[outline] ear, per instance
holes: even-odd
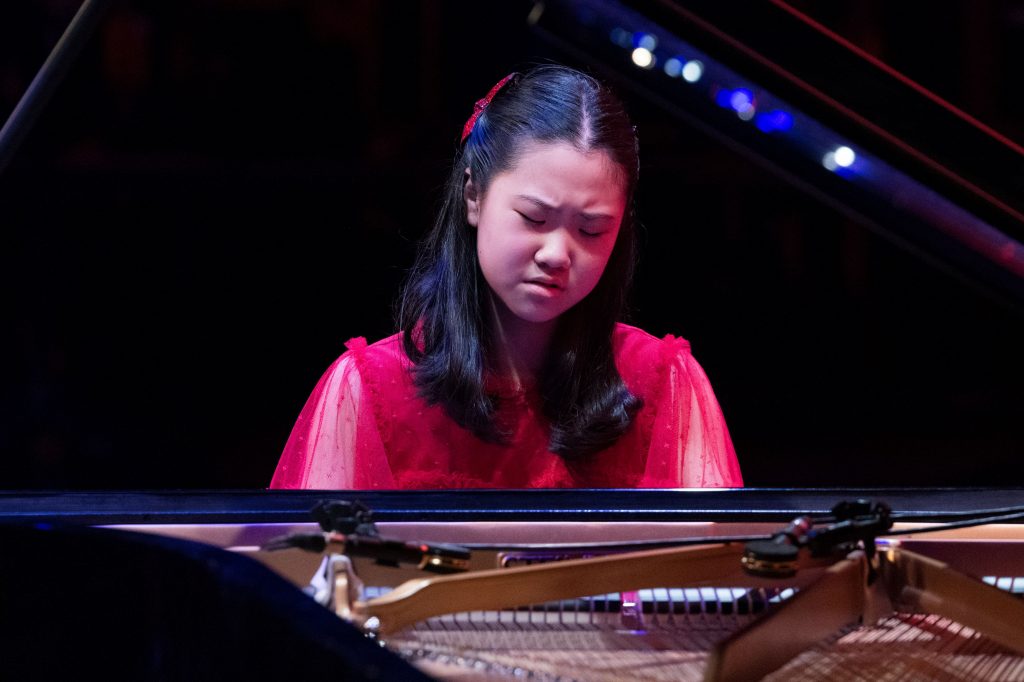
[[[468,224],[474,227],[478,225],[480,214],[480,205],[481,197],[477,187],[472,179],[470,169],[466,168],[464,176],[464,190],[463,194],[466,207],[466,219]]]

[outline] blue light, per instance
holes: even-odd
[[[733,90],[727,105],[735,111],[740,112],[747,110],[753,106],[753,93],[748,89],[740,88]]]
[[[631,33],[620,27],[615,27],[610,33],[610,38],[613,43],[623,48],[629,48],[633,47],[632,42],[633,38]]]
[[[776,132],[785,132],[789,130],[793,127],[793,117],[787,112],[778,109],[770,111],[759,113],[755,116],[755,124],[759,130],[767,133]]]
[[[657,45],[657,39],[653,35],[641,32],[636,32],[633,36],[633,47],[638,48],[642,48],[649,51],[654,51]]]
[[[680,76],[683,68],[683,63],[678,57],[671,57],[665,63],[663,69],[667,75],[674,78]]]
[[[714,99],[717,105],[723,108],[731,108],[731,101],[733,94],[733,90],[726,88],[720,88],[715,94]]]

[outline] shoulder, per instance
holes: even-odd
[[[369,344],[365,337],[354,337],[345,342],[346,352],[339,358],[339,362],[346,364],[354,364],[366,380],[392,373],[401,373],[408,368],[409,362],[404,350],[401,333],[397,333]]]
[[[654,362],[661,364],[682,354],[689,355],[691,351],[689,342],[683,338],[670,335],[659,338],[640,328],[622,323],[618,323],[614,329],[612,339],[613,351],[618,362],[630,365],[637,363],[648,366]]]
[[[347,350],[347,354],[368,355],[404,355],[404,351],[402,347],[402,333],[399,332],[370,344],[365,337],[354,337],[347,340],[344,344]]]
[[[690,352],[690,345],[687,340],[669,335],[659,338],[637,327],[620,323],[614,328],[612,342],[616,367],[627,386],[635,394],[654,404],[658,402],[656,397],[661,394],[668,378],[674,374],[672,368],[687,367],[692,359]]]

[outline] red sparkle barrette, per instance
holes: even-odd
[[[506,76],[493,86],[484,98],[480,99],[475,103],[473,113],[466,122],[463,129],[461,141],[464,142],[472,131],[478,118],[497,93],[512,79],[517,75],[516,71]]]

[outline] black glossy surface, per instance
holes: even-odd
[[[310,511],[320,500],[358,500],[370,508],[378,521],[782,521],[803,514],[824,514],[840,501],[864,498],[885,502],[902,518],[942,520],[950,513],[1024,505],[1024,488],[822,488],[814,489],[740,489],[662,490],[599,489],[595,490],[338,491],[186,491],[0,492],[0,521],[43,521],[56,519],[83,524],[146,523],[276,523],[313,521]]]
[[[59,524],[0,525],[0,542],[5,550],[0,558],[0,626],[0,676],[5,680],[281,680],[424,680],[429,678],[297,589],[293,584],[254,559],[201,543],[151,534]]]

